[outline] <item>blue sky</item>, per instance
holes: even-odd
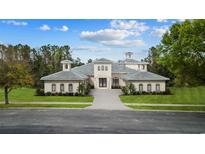
[[[141,20],[137,19],[123,20],[124,19],[116,20],[89,19],[85,19],[79,20],[80,19],[52,20],[42,20],[44,19],[39,20],[35,19],[36,20],[0,20],[0,43],[9,44],[27,44],[33,47],[37,48],[41,46],[46,44],[63,45],[67,45],[71,46],[72,54],[75,58],[78,57],[85,63],[89,58],[94,59],[104,57],[109,59],[114,60],[124,59],[124,53],[128,51],[134,52],[134,58],[139,60],[147,56],[149,48],[159,43],[161,37],[166,30],[175,22],[179,22],[182,20],[176,20],[172,19],[168,20],[161,20],[147,19]]]

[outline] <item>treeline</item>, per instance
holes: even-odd
[[[61,63],[60,65],[61,60],[67,59],[72,61],[73,62],[72,67],[83,65],[83,64],[80,59],[81,58],[74,59],[71,54],[71,50],[69,46],[67,45],[61,46],[53,45],[47,44],[49,45],[44,45],[38,48],[33,48],[28,45],[24,45],[20,44],[16,45],[6,45],[0,44],[0,61],[9,63],[10,62],[17,62],[23,64],[25,68],[23,69],[27,69],[28,73],[32,75],[33,81],[33,86],[36,87],[42,86],[40,79],[43,76],[62,70],[62,68]]]
[[[171,80],[169,84],[179,86],[190,86],[205,85],[205,19],[197,19],[195,20],[186,20],[181,23],[176,23],[172,25],[169,29],[163,36],[160,43],[155,46],[150,48],[148,57],[144,59],[146,61],[150,63],[148,70],[165,76],[169,77]]]

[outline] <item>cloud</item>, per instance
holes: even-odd
[[[72,50],[79,50],[86,51],[84,50],[88,51],[95,52],[100,52],[111,51],[111,49],[109,48],[99,48],[95,46],[85,46],[81,45],[83,46],[73,47]]]
[[[143,40],[138,39],[134,40],[115,40],[105,41],[101,41],[101,44],[109,46],[120,47],[126,48],[136,46],[142,46],[146,44],[142,41]]]
[[[160,27],[156,28],[156,27],[152,29],[154,30],[150,33],[152,36],[161,37],[167,30],[168,32],[169,27],[167,26],[162,26],[164,27]]]
[[[164,23],[168,22],[168,20],[166,19],[157,19],[157,22]]]
[[[144,22],[139,22],[135,20],[128,20],[130,21],[122,20],[113,20],[110,22],[111,28],[124,30],[128,30],[132,32],[136,35],[140,35],[143,32],[149,29],[149,25],[148,27]]]
[[[85,31],[81,32],[80,37],[80,38],[85,40],[102,44],[107,46],[124,47],[139,46],[144,45],[144,42],[141,40],[131,40],[127,38],[134,35],[136,35],[132,32],[127,30],[115,29],[101,29],[103,30],[93,31]]]
[[[59,28],[55,28],[55,30],[65,32],[69,30],[69,28],[65,25],[63,25],[63,26]]]
[[[38,28],[43,31],[48,31],[52,29],[46,24],[44,24]]]
[[[23,22],[22,20],[22,22],[13,20],[4,20],[1,22],[8,25],[19,26],[26,26],[29,24],[27,22]]]

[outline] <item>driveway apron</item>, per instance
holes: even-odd
[[[129,108],[123,105],[123,104],[120,100],[119,95],[121,94],[121,90],[119,89],[110,89],[112,90],[104,89],[95,89],[91,91],[91,93],[94,97],[93,105],[89,107],[86,108],[89,109],[94,109],[111,110],[129,110]]]

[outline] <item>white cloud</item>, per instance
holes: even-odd
[[[2,20],[2,23],[15,26],[26,26],[29,24],[27,22],[23,22],[22,20],[22,22],[13,20]]]
[[[65,25],[63,25],[63,26],[59,28],[55,28],[55,30],[65,32],[69,30],[69,28]]]
[[[85,31],[81,32],[80,37],[82,39],[87,40],[93,42],[99,43],[107,46],[124,47],[139,46],[144,45],[144,42],[141,40],[132,40],[127,38],[130,36],[132,36],[136,34],[132,32],[127,30],[115,29],[101,29],[103,30],[93,31]]]
[[[80,50],[84,51],[87,50],[85,51],[99,52],[111,51],[111,49],[109,48],[101,48],[94,46],[87,46],[81,45],[83,46],[73,47],[72,50]]]
[[[135,20],[128,20],[130,21],[122,20],[113,20],[110,22],[111,28],[124,30],[128,30],[132,32],[136,35],[140,35],[143,32],[149,29],[149,25],[148,27],[144,22],[139,22]]]
[[[165,23],[169,21],[166,19],[157,19],[157,22],[160,22]]]
[[[135,40],[117,40],[103,41],[100,42],[101,44],[109,46],[120,47],[126,48],[136,46],[142,46],[146,44],[142,41],[143,40],[137,39]]]
[[[38,28],[43,31],[48,31],[52,29],[46,24],[43,25]]]
[[[152,36],[155,36],[160,37],[167,31],[169,27],[167,26],[162,26],[164,27],[160,27],[156,28],[157,27],[153,28],[153,31],[151,33]]]

